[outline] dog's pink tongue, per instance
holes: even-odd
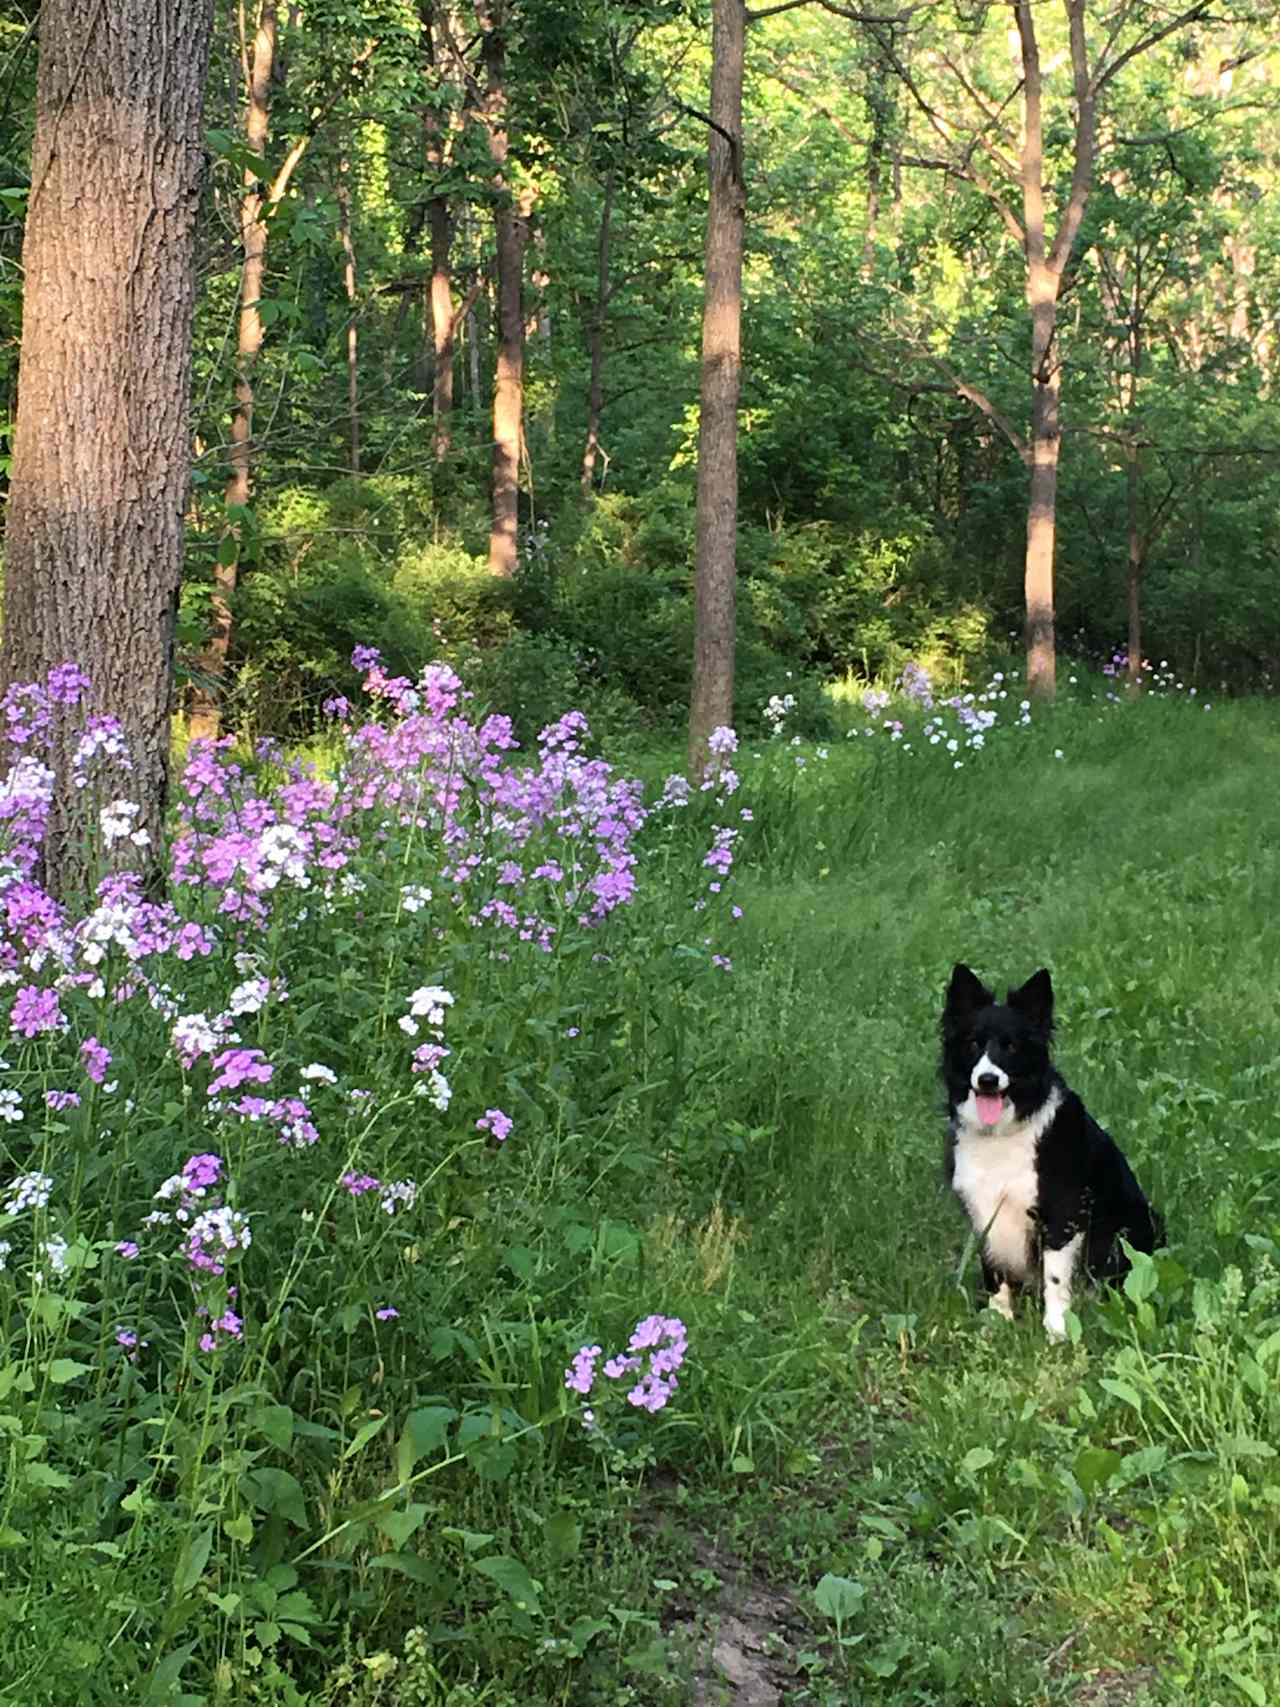
[[[979,1119],[984,1125],[993,1126],[1000,1120],[1003,1109],[1003,1096],[975,1093],[975,1100]]]

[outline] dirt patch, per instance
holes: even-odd
[[[701,1566],[719,1575],[722,1584],[714,1605],[695,1620],[684,1620],[673,1629],[692,1661],[691,1707],[780,1707],[785,1691],[798,1680],[793,1655],[798,1641],[808,1633],[794,1602],[742,1568],[739,1562],[702,1543],[697,1549]]]

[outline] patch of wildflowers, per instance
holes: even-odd
[[[14,1217],[28,1209],[42,1208],[47,1205],[53,1184],[52,1177],[41,1172],[31,1172],[16,1177],[10,1184],[7,1197],[0,1207],[0,1213]]]

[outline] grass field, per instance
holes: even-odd
[[[165,1092],[165,1120],[121,1119],[110,1169],[66,1129],[43,1140],[48,1174],[77,1173],[78,1303],[54,1309],[30,1280],[2,1295],[0,1391],[11,1478],[0,1520],[0,1699],[461,1707],[648,1702],[1203,1703],[1280,1700],[1280,1138],[1273,1112],[1280,1046],[1272,919],[1280,893],[1280,715],[1269,702],[1113,704],[1084,689],[1026,727],[1011,720],[957,762],[908,719],[904,740],[854,733],[827,751],[773,741],[737,756],[744,784],[719,813],[741,831],[710,940],[701,935],[711,803],[696,800],[641,839],[637,901],[548,971],[493,965],[466,933],[393,950],[367,925],[349,939],[297,936],[288,1009],[258,1015],[256,1038],[273,1058],[334,1062],[343,1083],[378,1084],[396,1034],[386,991],[442,979],[459,997],[448,1018],[456,1115],[452,1146],[422,1139],[406,1105],[399,1158],[421,1184],[415,1213],[370,1238],[318,1184],[328,1132],[302,1156],[312,1183],[276,1184],[276,1216],[248,1139],[230,1164],[263,1216],[244,1264],[246,1294],[273,1298],[215,1367],[177,1320],[175,1270],[158,1268],[133,1316],[157,1349],[136,1364],[110,1340],[125,1295],[103,1280],[144,1160],[157,1180],[204,1148],[189,1088]],[[1123,1295],[1082,1299],[1069,1345],[1049,1348],[1029,1301],[1012,1327],[974,1308],[976,1266],[963,1215],[943,1190],[935,1041],[941,993],[956,958],[1001,983],[1053,968],[1062,1067],[1120,1141],[1169,1224],[1170,1250],[1136,1269]],[[676,1395],[651,1416],[596,1385],[597,1428],[585,1429],[563,1371],[581,1344],[620,1348],[637,1320],[655,1310],[686,1325],[689,1350]],[[494,1102],[515,1118],[506,1144],[478,1148],[471,1115]],[[391,1156],[346,1137],[325,1163],[391,1173]],[[373,1320],[377,1300],[396,1300],[398,1320]]]

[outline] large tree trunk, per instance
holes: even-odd
[[[189,482],[189,394],[194,286],[194,228],[203,155],[202,108],[212,15],[210,0],[114,0],[107,17],[89,0],[44,0],[40,15],[36,124],[23,259],[25,289],[18,408],[7,525],[3,675],[6,683],[35,679],[63,660],[75,660],[93,677],[89,709],[118,714],[129,738],[135,769],[126,783],[117,774],[108,785],[114,794],[129,792],[142,807],[140,823],[159,849],[166,793],[174,626],[182,564],[184,511]],[[70,787],[66,744],[54,756],[59,791],[45,858],[45,880],[59,893],[72,893],[83,878],[84,843],[77,816],[98,802]]]
[[[433,368],[433,449],[436,462],[446,461],[451,448],[451,430],[454,401],[454,352],[456,332],[456,317],[452,292],[451,263],[452,219],[444,197],[432,197],[428,211],[431,251],[430,303],[434,359]]]
[[[713,52],[708,153],[709,195],[706,239],[696,523],[695,626],[688,755],[690,776],[700,778],[708,757],[708,737],[717,726],[732,725],[736,627],[737,419],[740,379],[740,344],[745,197],[742,150],[742,100],[745,48],[745,12],[742,0],[713,0]]]
[[[490,573],[509,578],[515,574],[518,558],[518,503],[520,459],[523,437],[524,321],[522,307],[522,271],[528,219],[513,197],[507,178],[508,143],[506,78],[506,0],[476,0],[477,18],[483,33],[482,56],[486,74],[483,115],[494,169],[498,340],[493,407],[492,512],[489,557]]]
[[[612,217],[615,187],[615,175],[610,169],[605,181],[597,243],[597,287],[594,308],[587,327],[587,337],[590,368],[587,405],[587,430],[581,469],[581,490],[584,498],[590,497],[594,481],[594,470],[599,448],[599,429],[604,400],[603,383],[605,331],[610,295],[610,261]]]
[[[231,423],[228,476],[224,492],[229,522],[215,563],[209,639],[199,661],[206,680],[193,695],[190,722],[192,737],[215,738],[220,726],[220,690],[225,681],[232,636],[232,601],[238,584],[244,516],[252,497],[254,370],[263,344],[263,326],[259,309],[265,275],[268,228],[262,217],[265,199],[262,188],[270,123],[270,104],[277,43],[277,11],[274,0],[263,0],[248,68],[245,132],[248,149],[265,160],[261,174],[246,168],[241,213],[242,273],[238,325],[236,401]]]

